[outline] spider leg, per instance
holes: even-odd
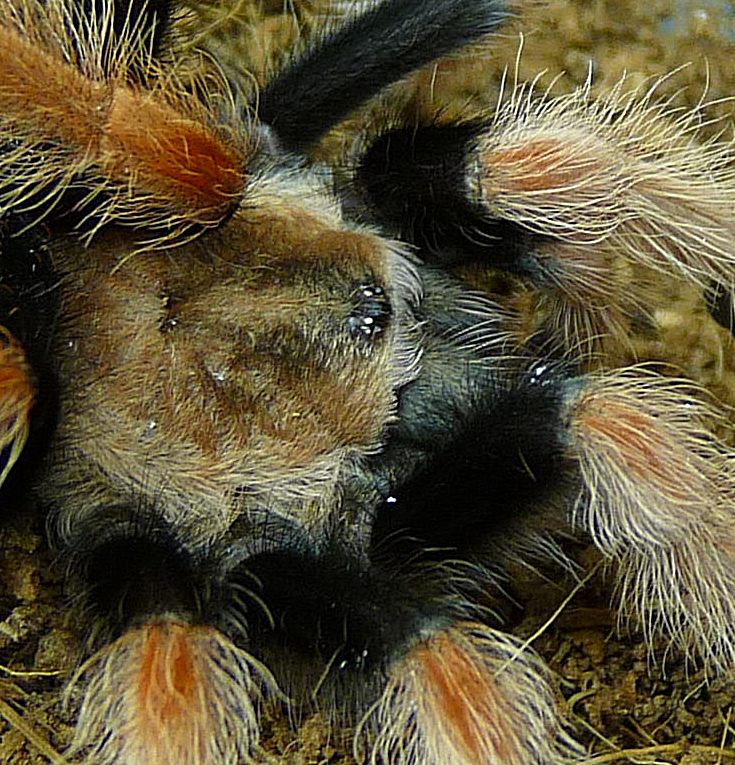
[[[279,647],[288,653],[275,661],[289,695],[301,703],[314,703],[338,719],[359,717],[355,747],[359,761],[397,765],[487,764],[518,765],[532,761],[547,764],[572,762],[578,752],[559,723],[543,666],[513,639],[483,624],[472,606],[453,587],[453,574],[449,566],[406,576],[406,572],[379,564],[365,565],[335,548],[317,552],[299,546],[255,555],[241,562],[230,574],[259,583],[258,593],[268,610],[268,619],[254,615],[250,623],[252,640],[271,656]]]
[[[79,667],[70,689],[83,679],[83,695],[70,753],[83,755],[99,765],[154,765],[250,762],[259,739],[259,703],[265,690],[276,691],[271,673],[253,656],[237,646],[217,628],[214,617],[221,595],[214,572],[216,564],[203,553],[186,549],[175,530],[161,522],[154,507],[144,504],[134,509],[124,505],[68,527],[53,525],[63,542],[62,549],[87,622],[89,649],[98,649]]]
[[[377,487],[377,508],[372,527],[372,547],[379,551],[387,539],[392,549],[433,548],[437,557],[468,556],[474,561],[483,559],[479,551],[495,534],[504,538],[513,530],[551,517],[544,507],[558,509],[569,489],[572,475],[565,454],[565,400],[577,384],[578,371],[573,364],[525,359],[509,352],[508,317],[499,306],[448,274],[432,268],[420,268],[424,297],[418,309],[422,352],[419,375],[399,390],[398,419],[388,427],[384,448],[365,462],[366,482]],[[478,556],[469,552],[479,541]]]
[[[62,204],[74,214],[71,223],[90,236],[111,220],[158,229],[159,241],[178,239],[182,234],[221,223],[237,205],[245,184],[244,166],[251,153],[244,130],[226,137],[210,126],[218,122],[202,101],[192,96],[191,89],[163,77],[153,44],[160,26],[157,20],[165,5],[149,6],[157,11],[149,14],[144,3],[134,4],[122,23],[124,34],[118,40],[115,28],[121,7],[111,3],[81,7],[65,0],[51,13],[40,0],[28,0],[22,11],[6,3],[0,10],[0,166],[3,176],[0,203],[17,213],[27,213],[39,221]],[[141,72],[145,72],[146,85],[155,82],[160,97],[151,98],[150,90],[140,87]],[[87,19],[82,13],[97,11],[98,15]]]
[[[316,42],[267,84],[259,95],[257,110],[259,118],[274,129],[283,147],[290,151],[304,152],[350,112],[393,83],[440,56],[446,55],[495,30],[507,20],[513,4],[494,0],[438,0],[432,3],[421,0],[383,0],[351,19],[325,39]]]
[[[6,328],[0,326],[0,484],[3,483],[22,453],[29,435],[32,409],[36,398],[36,386],[34,377],[24,349]]]
[[[7,492],[9,483],[23,491],[27,489],[30,476],[27,470],[16,464],[23,453],[22,463],[32,472],[37,465],[39,452],[44,448],[53,424],[56,395],[48,364],[49,348],[47,332],[59,309],[54,289],[56,278],[47,257],[47,233],[29,226],[26,216],[9,214],[0,218],[0,482]]]
[[[735,484],[733,451],[713,435],[714,426],[725,424],[689,381],[674,381],[632,370],[589,378],[588,384],[570,404],[569,446],[578,463],[583,485],[572,514],[572,523],[588,532],[605,557],[615,562],[621,616],[642,626],[647,640],[661,631],[690,657],[717,671],[731,668],[735,659],[735,601],[732,594],[735,583],[735,544],[733,517]]]
[[[396,233],[417,244],[426,260],[446,264],[477,261],[518,274],[540,291],[535,310],[546,317],[547,329],[564,349],[591,350],[607,335],[624,346],[636,322],[650,322],[655,281],[675,280],[696,285],[702,291],[713,285],[730,293],[735,262],[735,238],[730,211],[734,181],[730,149],[724,144],[696,141],[698,113],[677,113],[655,100],[655,87],[645,93],[625,91],[623,83],[593,103],[586,86],[566,96],[536,98],[526,85],[511,93],[491,117],[462,125],[397,123],[372,140],[356,163],[355,184],[377,220],[386,222]]]
[[[368,464],[381,497],[372,529],[375,555],[389,539],[394,550],[414,549],[425,560],[465,559],[475,563],[504,563],[484,558],[497,547],[512,554],[514,526],[552,532],[556,523],[566,522],[588,534],[606,558],[615,562],[621,617],[640,624],[649,643],[660,632],[690,656],[719,671],[735,662],[734,538],[732,533],[735,484],[735,452],[713,434],[727,425],[692,382],[661,377],[642,367],[585,374],[568,362],[527,362],[506,356],[496,347],[490,354],[462,341],[468,329],[453,335],[442,328],[447,321],[478,321],[453,293],[448,276],[432,277],[422,270],[426,292],[424,306],[424,364],[417,378],[400,392],[398,420],[389,432],[385,449]],[[479,320],[483,333],[490,338],[503,323],[500,319],[494,324]]]

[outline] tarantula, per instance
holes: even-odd
[[[501,631],[499,573],[517,560],[565,559],[554,537],[563,528],[588,537],[615,567],[620,612],[715,670],[728,670],[735,659],[735,454],[714,433],[720,417],[692,384],[639,368],[593,371],[593,355],[650,317],[645,296],[656,274],[731,293],[735,260],[734,183],[729,147],[694,143],[691,116],[671,117],[651,99],[618,91],[595,103],[584,89],[553,100],[519,86],[493,115],[452,122],[394,116],[370,127],[335,169],[313,161],[312,149],[342,118],[411,72],[501,28],[515,8],[497,0],[387,0],[364,7],[292,59],[251,99],[207,61],[193,71],[177,64],[177,6],[169,0],[0,0],[0,179],[2,314],[2,475],[5,497],[30,496],[43,511],[75,604],[88,621],[88,657],[75,677],[84,690],[71,755],[109,765],[234,765],[259,759],[259,717],[263,702],[321,708],[355,728],[355,755],[366,762],[405,765],[567,763],[582,756],[558,714],[543,664],[524,644]],[[485,270],[509,273],[526,284],[535,328],[514,302],[497,302],[481,289]]]

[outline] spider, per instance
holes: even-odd
[[[403,765],[571,763],[583,757],[556,706],[547,669],[526,645],[503,630],[503,573],[518,563],[571,566],[557,538],[572,533],[589,538],[616,572],[618,609],[651,640],[658,634],[710,671],[727,671],[735,659],[734,455],[717,433],[729,424],[694,384],[640,367],[617,369],[595,363],[625,343],[632,327],[654,322],[648,302],[656,277],[726,294],[732,291],[734,181],[728,145],[694,142],[695,114],[671,114],[650,95],[617,90],[595,102],[585,88],[554,99],[517,85],[493,114],[424,118],[396,111],[369,125],[333,167],[317,161],[316,146],[342,119],[417,69],[500,30],[518,8],[495,0],[386,0],[365,6],[289,60],[254,96],[205,59],[193,67],[178,58],[181,9],[168,0],[3,0],[0,4],[0,177],[2,313],[2,477],[6,502],[31,499],[43,514],[77,614],[87,623],[86,654],[69,686],[79,701],[71,756],[102,765],[233,764],[260,760],[260,718],[264,704],[283,703],[295,718],[312,707],[353,728],[355,757],[364,762]],[[523,284],[522,301],[488,293],[490,271]]]

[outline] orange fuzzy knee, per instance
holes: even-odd
[[[6,462],[0,472],[0,484],[3,482],[20,455],[26,442],[30,424],[30,415],[35,398],[35,384],[33,375],[22,347],[6,329],[0,327],[0,451],[7,451]]]

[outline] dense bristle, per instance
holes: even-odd
[[[145,95],[118,87],[115,92],[101,140],[99,165],[111,179],[118,182],[127,176],[133,186],[164,199],[172,199],[174,209],[181,204],[191,221],[203,224],[217,224],[230,211],[244,184],[242,155],[225,145],[202,124],[185,119],[170,106],[157,102],[151,94]],[[137,120],[130,120],[133,113]]]
[[[646,316],[650,321],[650,310],[643,297],[650,282],[639,273],[634,273],[628,263],[609,252],[591,247],[578,247],[561,242],[547,243],[540,246],[534,254],[531,279],[539,289],[533,300],[534,312],[543,319],[542,333],[563,352],[571,352],[589,358],[601,349],[609,337],[619,347],[629,350],[632,325]],[[609,343],[604,348],[609,355],[612,350]]]
[[[35,387],[34,378],[24,352],[20,345],[8,331],[0,326],[0,485],[4,482],[9,472],[19,457],[27,440],[30,424],[30,415],[35,399]]]
[[[513,223],[539,237],[536,275],[540,286],[559,290],[577,318],[556,320],[572,348],[585,339],[582,335],[612,332],[622,339],[628,330],[617,316],[632,316],[645,310],[650,285],[636,273],[626,273],[626,263],[665,278],[675,277],[706,287],[712,281],[731,291],[735,256],[735,233],[730,209],[735,183],[728,146],[695,142],[699,113],[675,113],[654,100],[655,87],[646,92],[626,91],[622,82],[608,94],[592,104],[588,85],[564,97],[534,99],[528,86],[521,86],[498,109],[495,120],[478,147],[481,168],[475,182],[492,216]],[[564,305],[555,311],[563,315]]]
[[[369,762],[375,765],[525,765],[531,762],[547,765],[571,762],[576,759],[576,749],[560,725],[542,665],[513,639],[480,624],[465,621],[422,640],[392,667],[387,685],[380,701],[362,724],[362,732],[374,731],[376,739]]]
[[[175,621],[159,621],[129,631],[90,660],[83,669],[88,683],[79,716],[73,752],[83,752],[94,765],[237,765],[250,760],[257,747],[259,733],[257,705],[264,689],[275,689],[269,672],[252,657],[232,644],[213,628],[190,625]]]
[[[640,621],[648,638],[661,629],[686,651],[704,658],[711,667],[730,667],[735,659],[735,517],[735,454],[716,439],[706,427],[715,417],[693,392],[691,384],[644,375],[637,370],[592,379],[574,399],[570,415],[571,449],[578,461],[584,485],[574,512],[574,521],[588,532],[597,546],[617,564],[622,614]]]
[[[126,47],[118,51],[113,72],[109,61],[101,61],[100,48],[108,43],[95,24],[86,23],[92,38],[80,43],[73,32],[86,24],[70,0],[56,0],[46,5],[27,0],[20,11],[6,3],[0,4],[0,143],[0,170],[6,180],[0,188],[0,202],[19,211],[33,209],[40,219],[69,188],[75,189],[78,211],[93,228],[111,220],[139,225],[159,232],[159,236],[174,237],[192,226],[217,224],[230,212],[243,192],[247,146],[233,142],[214,127],[216,119],[171,76],[148,91],[126,80],[131,66],[146,70],[155,83],[156,63],[149,57],[145,34],[131,34]],[[26,25],[28,15],[34,17],[34,25]]]

